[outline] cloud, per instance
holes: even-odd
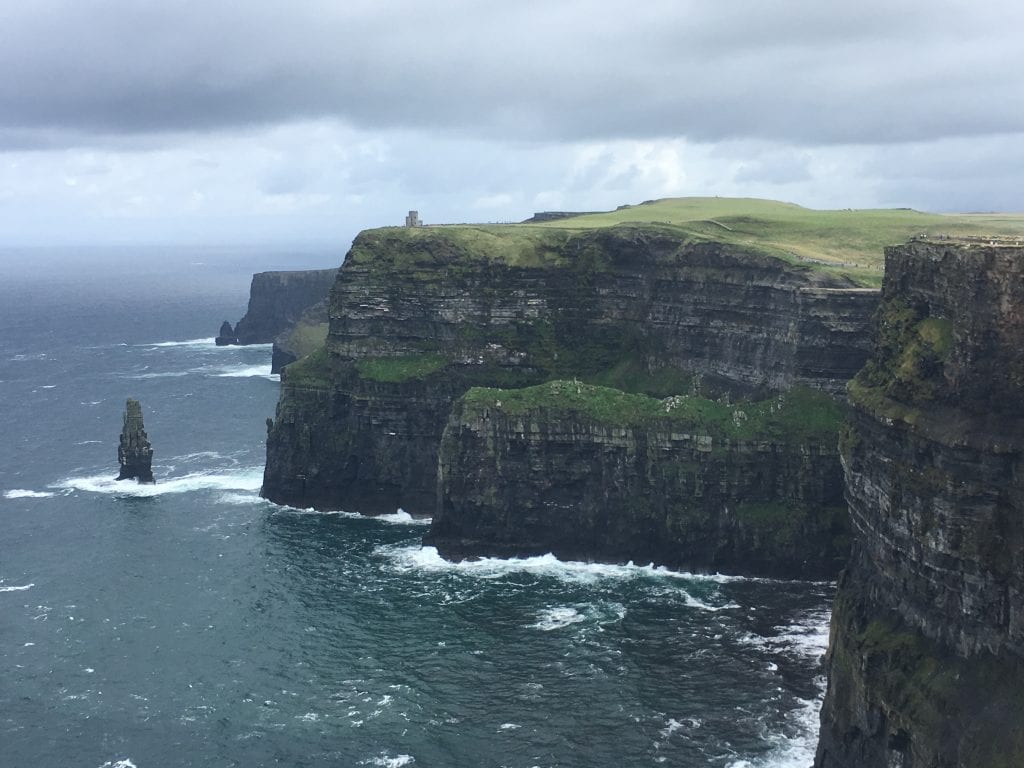
[[[6,241],[348,241],[360,228],[399,223],[410,208],[431,222],[523,219],[538,210],[600,210],[663,196],[716,195],[771,197],[820,208],[907,206],[939,211],[1020,208],[1017,180],[1024,174],[1024,48],[1017,39],[1024,22],[1024,5],[999,0],[968,4],[965,0],[863,0],[857,3],[649,0],[626,9],[607,0],[525,0],[504,4],[451,0],[441,5],[402,0],[296,0],[286,3],[257,0],[37,0],[0,7],[0,69],[0,226]]]
[[[9,147],[43,130],[49,142],[80,143],[111,135],[223,130],[331,118],[365,130],[399,129],[449,132],[498,140],[571,141],[683,137],[693,141],[756,139],[814,144],[887,143],[1024,131],[1024,95],[1019,83],[1024,51],[1012,30],[1024,27],[1024,8],[1011,2],[863,2],[839,5],[811,0],[770,2],[649,0],[622,13],[621,4],[592,0],[534,0],[505,4],[452,0],[440,6],[405,0],[395,2],[304,0],[288,3],[225,0],[149,2],[129,0],[44,0],[10,4],[1,12],[6,44],[0,50],[0,118]]]

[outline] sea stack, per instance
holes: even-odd
[[[151,467],[153,452],[144,427],[141,405],[138,400],[127,399],[118,453],[120,472],[116,480],[135,479],[140,483],[155,483]]]
[[[215,345],[220,346],[232,345],[239,344],[235,330],[229,322],[225,320],[222,325],[218,334],[215,340]]]

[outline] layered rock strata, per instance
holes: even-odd
[[[120,436],[118,452],[120,470],[117,480],[135,479],[140,483],[155,483],[152,471],[152,461],[153,451],[144,427],[141,405],[138,400],[128,399],[123,420],[123,426]]]
[[[1024,368],[1024,248],[977,243],[917,242],[887,250],[883,301],[878,313],[873,357],[850,386],[853,417],[841,443],[854,536],[852,561],[840,584],[833,617],[829,656],[829,680],[816,765],[820,768],[974,768],[1024,765]]]
[[[866,357],[868,320],[877,302],[877,292],[857,288],[843,277],[732,246],[694,240],[671,227],[649,225],[579,232],[535,227],[386,229],[360,233],[340,271],[329,305],[329,332],[323,350],[285,368],[277,416],[269,433],[263,495],[279,503],[386,513],[398,506],[425,515],[435,506],[438,448],[452,402],[472,386],[521,387],[565,377],[661,396],[686,392],[756,394],[804,386],[837,393]]]
[[[764,402],[731,405],[685,396],[661,400],[568,381],[559,381],[520,391],[473,389],[455,404],[440,447],[437,507],[426,540],[447,557],[536,555],[551,552],[563,559],[649,562],[687,570],[819,579],[835,576],[848,552],[848,526],[835,438],[842,407],[829,396],[805,391],[789,393]]]
[[[277,336],[290,329],[300,320],[304,312],[319,302],[325,301],[337,275],[337,269],[277,271],[257,273],[253,275],[247,312],[235,327],[234,331],[238,344],[256,344],[273,342]]]

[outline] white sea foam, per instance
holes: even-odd
[[[33,587],[35,583],[29,583],[29,584],[17,586],[0,586],[0,593],[14,592],[21,591],[25,591]]]
[[[159,372],[131,375],[129,378],[140,380],[163,378],[175,378],[188,376],[198,372],[194,370],[189,370],[187,371],[181,371]]]
[[[695,597],[684,590],[683,593],[684,602],[689,607],[712,612],[716,612],[724,610],[741,608],[738,604],[733,602],[718,606],[710,604]]]
[[[130,759],[126,758],[118,760],[105,762],[98,768],[138,768]]]
[[[243,378],[256,377],[276,381],[280,380],[279,374],[272,374],[270,362],[256,365],[250,363],[229,365],[195,367],[183,370],[152,372],[130,374],[128,378],[142,380],[164,378],[178,378],[190,376],[212,376],[220,378]]]
[[[774,742],[772,749],[765,755],[752,761],[748,760],[739,760],[728,763],[725,768],[805,768],[813,764],[817,745],[821,703],[821,697],[813,701],[801,700],[800,706],[785,715],[795,735],[789,736],[781,734],[769,738]]]
[[[244,491],[258,491],[262,484],[263,468],[252,468],[241,470],[218,473],[194,473],[176,477],[158,478],[156,484],[139,484],[133,481],[117,481],[109,474],[67,478],[53,487],[78,491],[136,497],[153,497],[168,494],[182,493],[205,490]]]
[[[135,346],[158,347],[204,346],[210,346],[215,347],[215,337],[204,338],[180,341],[168,341],[137,345]]]
[[[410,755],[402,754],[392,756],[385,752],[378,756],[366,761],[362,761],[361,764],[366,765],[379,766],[382,768],[400,768],[415,763],[415,758]]]
[[[258,489],[249,493],[235,492],[223,493],[218,497],[218,501],[225,504],[238,505],[256,504],[257,503],[270,504],[272,503],[258,496]]]
[[[243,365],[220,367],[215,375],[219,377],[237,378],[252,377],[261,377],[276,381],[280,380],[279,374],[270,374],[271,367],[269,363],[257,365]]]
[[[31,498],[46,498],[53,497],[56,493],[50,492],[29,490],[25,489],[12,489],[4,492],[4,497],[8,499]]]
[[[529,628],[539,629],[545,631],[550,631],[563,628],[578,623],[585,621],[586,617],[575,608],[571,607],[554,607],[540,612],[537,623],[529,625]]]
[[[391,560],[394,568],[400,572],[421,570],[429,572],[456,571],[483,578],[499,578],[511,573],[524,572],[553,577],[563,581],[578,583],[590,583],[610,579],[627,580],[639,578],[665,578],[692,581],[706,581],[717,582],[742,580],[743,577],[695,574],[670,570],[664,567],[649,565],[643,566],[630,563],[619,565],[560,560],[551,554],[521,558],[483,558],[458,562],[451,562],[441,557],[435,547],[411,545],[381,545],[374,552]]]
[[[376,516],[372,518],[386,523],[398,525],[429,525],[432,518],[414,517],[404,510],[400,508],[394,513]]]
[[[800,700],[799,706],[786,714],[787,724],[786,732],[768,737],[773,743],[772,749],[763,757],[753,761],[743,760],[730,762],[726,768],[804,768],[813,763],[816,749],[821,706],[823,701],[826,683],[824,676],[814,678],[819,693],[814,700]],[[770,638],[748,637],[748,642],[780,650],[791,650],[812,659],[818,659],[827,649],[829,616],[828,611],[813,611],[783,629],[780,634]]]
[[[317,510],[313,508],[299,508],[286,505],[276,505],[281,510],[292,514],[307,515],[333,516],[356,520],[383,522],[394,525],[404,525],[425,526],[430,524],[431,518],[414,517],[400,508],[395,513],[379,515],[365,515],[361,513],[341,510]]]
[[[623,604],[615,602],[603,602],[580,604],[572,606],[554,606],[543,610],[538,613],[538,620],[526,628],[551,631],[577,624],[602,626],[620,621],[625,617],[627,610]]]

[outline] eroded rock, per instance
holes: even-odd
[[[126,406],[118,451],[120,470],[117,480],[135,479],[140,483],[155,483],[151,467],[153,452],[144,426],[141,405],[138,400],[128,398]]]

